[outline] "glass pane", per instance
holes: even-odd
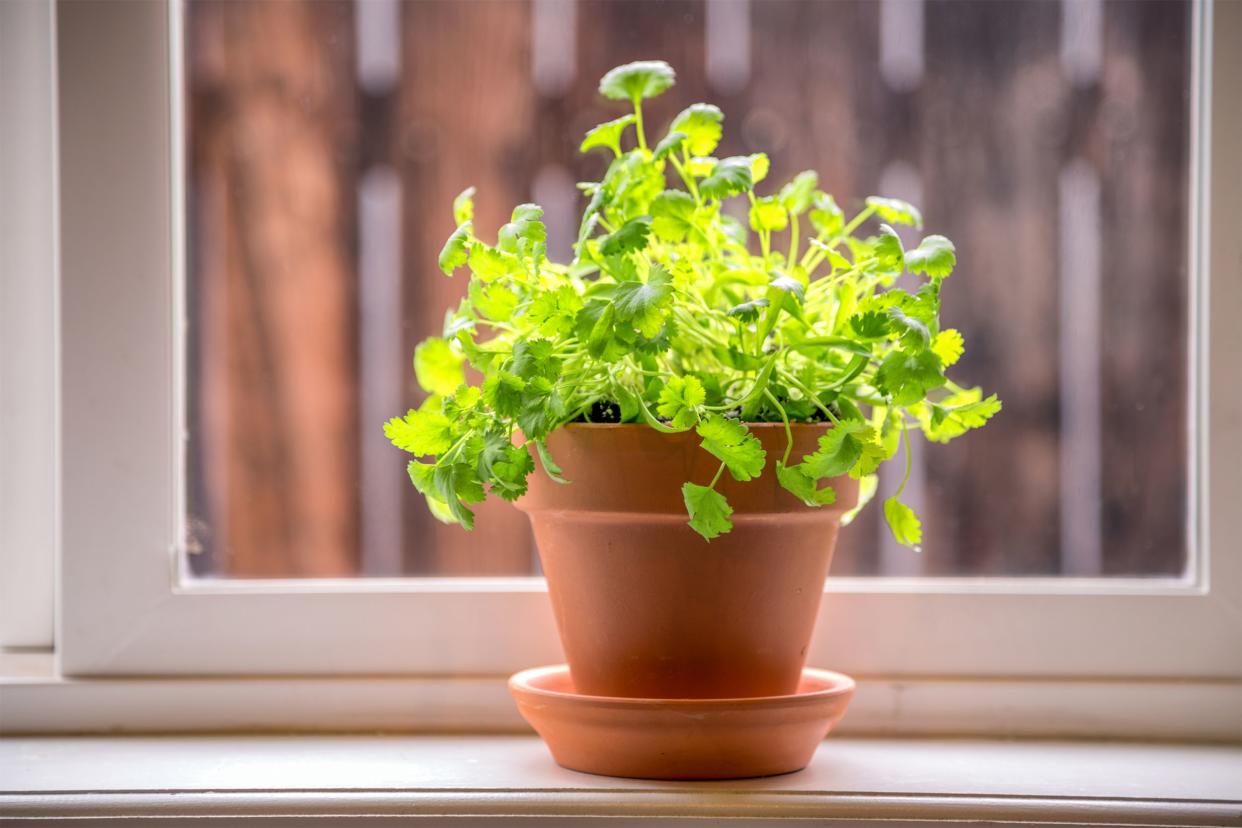
[[[663,57],[678,69],[678,86],[648,106],[647,121],[660,127],[690,101],[715,101],[727,114],[723,155],[768,151],[775,182],[811,167],[843,205],[877,193],[921,204],[928,229],[954,239],[960,263],[946,290],[944,322],[964,332],[968,348],[957,374],[1000,394],[1006,410],[987,427],[948,446],[916,444],[911,502],[925,518],[924,552],[915,554],[891,543],[874,506],[843,532],[832,571],[838,575],[1163,575],[1181,573],[1186,563],[1187,411],[1187,251],[1191,5],[1187,2],[1020,2],[739,0],[305,1],[190,0],[186,15],[190,328],[189,545],[194,572],[223,577],[532,574],[538,561],[524,517],[503,502],[483,506],[473,534],[435,522],[404,476],[405,457],[387,444],[379,424],[420,401],[408,360],[417,341],[439,329],[467,280],[443,278],[435,263],[452,226],[450,200],[468,184],[478,188],[476,225],[496,229],[520,201],[544,205],[552,258],[566,258],[582,203],[573,183],[599,177],[602,161],[576,152],[584,130],[619,113],[595,94],[598,78],[610,67],[636,58]]]

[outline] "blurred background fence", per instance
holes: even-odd
[[[1192,6],[1179,0],[865,0],[189,0],[186,21],[191,399],[189,548],[196,573],[228,577],[531,574],[538,566],[525,518],[506,504],[486,504],[472,535],[432,520],[379,426],[418,401],[409,356],[464,293],[466,278],[444,279],[436,255],[452,228],[451,199],[469,184],[478,187],[476,227],[494,233],[516,203],[533,200],[545,207],[552,258],[566,257],[582,205],[573,183],[598,178],[605,160],[575,151],[585,129],[620,113],[595,93],[599,76],[631,59],[666,59],[678,72],[678,86],[647,108],[654,130],[691,102],[709,100],[727,113],[721,155],[767,151],[774,185],[809,167],[847,209],[869,194],[903,197],[922,206],[927,228],[956,242],[960,266],[946,287],[945,323],[963,331],[968,347],[956,375],[1000,394],[1006,409],[989,427],[947,447],[918,444],[911,499],[925,519],[925,550],[920,556],[893,545],[870,509],[843,533],[832,572],[839,575],[1156,575],[1182,572],[1186,559],[1188,184]]]

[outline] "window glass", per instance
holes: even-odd
[[[419,402],[409,356],[465,292],[464,273],[447,280],[436,267],[438,250],[452,229],[451,200],[464,187],[477,186],[476,223],[485,235],[504,222],[514,204],[533,200],[545,207],[552,258],[566,258],[582,205],[574,182],[599,178],[603,160],[576,152],[583,132],[620,111],[595,93],[601,74],[633,59],[664,58],[678,70],[678,86],[646,107],[656,130],[691,101],[713,101],[727,113],[722,154],[769,152],[774,183],[810,167],[844,206],[873,194],[905,198],[922,206],[928,230],[954,239],[960,265],[946,286],[944,322],[965,334],[967,349],[957,373],[1001,395],[1006,408],[988,427],[947,446],[917,443],[909,500],[925,520],[921,555],[893,544],[874,505],[842,532],[832,573],[839,575],[1001,575],[1150,576],[1182,573],[1187,557],[1187,253],[1191,4],[1187,2],[1055,2],[635,0],[605,1],[188,0],[186,22],[189,353],[188,550],[193,572],[218,578],[534,574],[538,561],[524,516],[502,502],[482,506],[474,533],[436,523],[405,476],[405,457],[382,436],[381,422]],[[881,495],[901,478],[897,468],[881,484]]]

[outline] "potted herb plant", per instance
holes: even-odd
[[[384,427],[393,444],[413,454],[408,474],[438,519],[472,528],[471,506],[491,494],[515,502],[531,519],[574,684],[584,694],[652,698],[722,698],[789,694],[797,688],[839,524],[873,497],[878,466],[895,456],[910,464],[909,431],[943,443],[983,424],[1002,407],[998,399],[945,377],[964,350],[960,333],[939,326],[941,292],[957,261],[951,241],[933,234],[906,250],[892,225],[922,226],[918,209],[897,199],[869,198],[851,216],[806,171],[778,186],[768,184],[769,160],[764,154],[716,158],[724,116],[714,105],[697,103],[680,112],[657,141],[647,133],[642,103],[672,87],[675,73],[665,62],[649,60],[618,67],[603,77],[599,91],[633,110],[588,132],[580,148],[609,158],[601,180],[579,184],[586,202],[571,262],[549,261],[541,207],[521,204],[490,244],[473,224],[472,189],[452,205],[457,225],[438,258],[442,272],[470,271],[468,297],[447,316],[444,332],[417,347],[413,364],[427,401]],[[897,541],[918,548],[921,522],[901,499],[903,484],[882,508]],[[483,379],[467,382],[467,365]]]

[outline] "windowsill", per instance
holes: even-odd
[[[558,768],[534,736],[341,736],[217,736],[13,738],[0,740],[0,817],[282,816],[307,819],[326,816],[411,816],[534,818],[554,816],[867,819],[1099,824],[1242,824],[1242,747],[1103,743],[828,739],[807,771],[778,777],[724,782],[669,783],[590,776]]]

